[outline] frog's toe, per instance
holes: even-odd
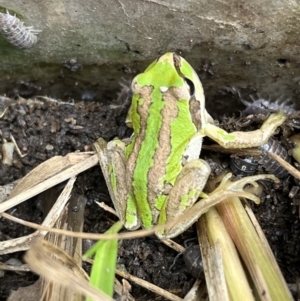
[[[238,191],[237,194],[238,197],[247,198],[245,199],[251,200],[256,204],[260,204],[260,198],[252,193],[244,191]]]
[[[276,183],[279,183],[280,181],[279,179],[272,174],[260,174],[262,175],[258,175],[246,177],[239,180],[233,183],[237,183],[241,188],[241,186],[245,186],[246,184],[250,184],[254,186],[257,186],[257,181],[262,180],[268,179],[272,180]]]
[[[273,175],[269,174],[260,174],[262,175],[258,175],[246,177],[234,182],[230,182],[227,187],[227,189],[233,192],[235,191],[236,192],[236,196],[240,197],[244,197],[253,201],[258,204],[260,203],[260,199],[252,193],[244,191],[244,186],[250,184],[255,187],[259,186],[256,182],[259,180],[263,180],[268,179],[272,180],[277,183],[280,182],[278,181],[280,180]]]

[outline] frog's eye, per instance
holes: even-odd
[[[189,88],[190,90],[190,95],[194,95],[195,91],[195,86],[193,82],[188,78],[184,77],[186,78],[184,78],[185,82]]]

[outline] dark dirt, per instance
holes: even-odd
[[[7,166],[0,163],[0,184],[4,185],[24,176],[37,165],[56,155],[65,155],[70,152],[92,150],[91,144],[99,137],[109,140],[117,136],[121,138],[130,136],[130,132],[124,123],[130,95],[128,89],[123,89],[121,97],[115,103],[115,107],[111,107],[95,103],[68,103],[60,104],[42,99],[31,101],[23,99],[12,99],[0,98],[1,107],[8,109],[0,120],[0,128],[2,135],[2,143],[6,140],[10,141],[10,134],[13,135],[22,152],[28,155],[20,159],[16,153],[13,166]],[[283,180],[284,185],[267,185],[264,192],[261,205],[252,207],[266,235],[285,278],[288,283],[295,283],[300,275],[299,241],[300,241],[298,194],[291,199],[289,193],[293,186],[298,186],[298,181],[289,176]],[[120,245],[118,263],[126,268],[129,273],[142,278],[183,297],[192,285],[194,280],[192,276],[187,273],[182,257],[178,259],[175,266],[169,270],[177,253],[163,244],[154,236],[141,239],[124,241]],[[77,192],[86,196],[88,200],[86,206],[84,232],[98,233],[107,230],[116,218],[97,206],[94,201],[105,201],[112,207],[100,167],[96,166],[78,177],[76,185]],[[38,277],[30,273],[20,275],[10,272],[6,272],[0,283],[0,301],[5,300],[12,289],[32,284]],[[38,196],[22,204],[8,212],[29,221],[40,223],[44,217]],[[1,241],[29,234],[32,230],[1,218],[0,229],[0,235]],[[138,300],[152,300],[158,296],[132,283],[132,295]],[[234,130],[244,124],[241,119],[224,118],[223,125],[226,129]],[[197,236],[196,232],[191,228],[175,240],[182,244],[185,239]],[[4,262],[12,257],[22,259],[22,252],[16,254],[0,255],[0,262]],[[245,128],[257,128],[262,121],[258,120]],[[230,157],[223,154],[219,156],[228,164]],[[276,139],[285,140],[280,129]],[[290,132],[297,131],[292,126]],[[125,105],[119,102],[124,100]],[[203,156],[208,154],[204,151]]]

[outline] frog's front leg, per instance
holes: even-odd
[[[260,129],[254,131],[246,132],[238,132],[228,133],[220,128],[212,124],[207,123],[204,128],[200,130],[201,133],[209,137],[220,145],[225,148],[238,148],[257,147],[262,145],[267,142],[274,133],[278,126],[283,124],[287,117],[283,112],[278,112],[270,115],[267,119],[262,125]]]
[[[100,165],[112,200],[116,211],[119,218],[126,228],[133,229],[140,227],[140,222],[137,214],[136,205],[130,206],[131,219],[129,220],[134,220],[134,226],[127,224],[128,215],[126,218],[126,212],[128,209],[128,200],[130,192],[128,186],[126,182],[126,168],[125,149],[125,145],[123,141],[119,140],[114,140],[107,143],[103,138],[99,138],[94,144],[99,160]]]
[[[176,180],[174,185],[171,189],[168,195],[160,212],[158,223],[160,226],[170,221],[176,221],[178,217],[184,214],[188,209],[192,207],[199,197],[206,183],[211,171],[209,164],[205,161],[200,159],[194,159],[186,164],[181,171]],[[176,236],[185,231],[191,224],[181,223],[177,226],[176,232],[172,237]],[[166,236],[164,230],[156,232],[157,237],[163,238]]]

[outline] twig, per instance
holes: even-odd
[[[279,156],[276,154],[271,152],[267,152],[269,156],[275,160],[283,167],[293,176],[298,179],[300,179],[300,171],[299,171],[283,159]]]
[[[139,285],[159,295],[163,296],[163,297],[173,301],[183,301],[183,299],[175,295],[168,292],[169,291],[164,290],[161,288],[146,281],[132,275],[128,273],[117,269],[116,272],[116,274],[122,277],[134,282]]]

